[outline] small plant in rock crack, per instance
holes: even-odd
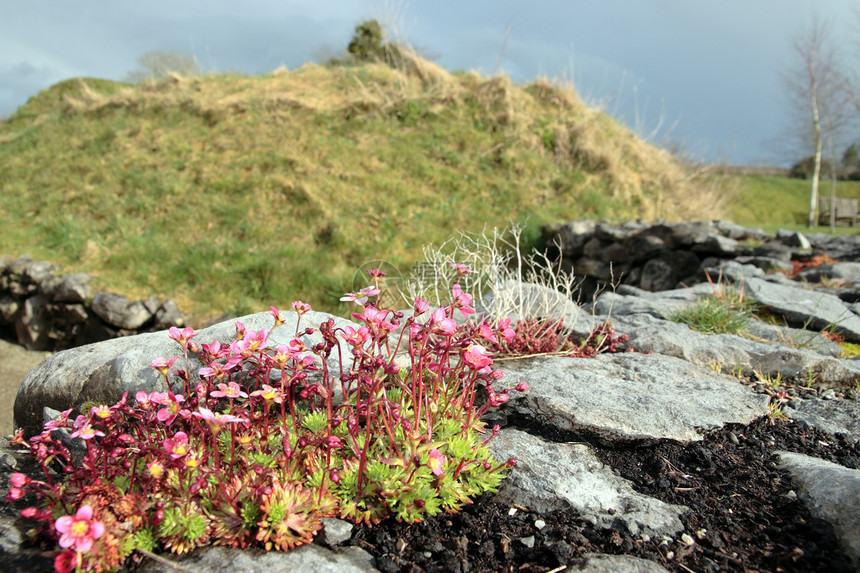
[[[237,321],[235,341],[197,345],[193,329],[171,329],[170,335],[182,348],[185,370],[171,369],[178,358],[156,358],[151,365],[168,381],[175,375],[184,392],[137,392],[133,402],[125,395],[114,406],[100,405],[72,419],[71,409],[46,424],[42,433],[26,440],[20,430],[13,442],[29,450],[44,470],[44,481],[13,473],[8,501],[32,495],[36,502],[21,514],[40,523],[36,530],[59,544],[55,565],[57,571],[117,569],[134,552],[148,555],[163,548],[181,554],[204,544],[286,550],[310,542],[325,516],[337,516],[357,522],[374,523],[388,517],[413,523],[443,511],[455,512],[474,497],[495,489],[515,460],[495,461],[485,445],[500,429],[487,430],[481,418],[490,408],[506,402],[510,391],[528,391],[527,384],[499,389],[502,371],[492,369],[493,359],[480,343],[487,330],[454,322],[454,312],[474,312],[458,283],[453,286],[454,302],[432,310],[420,298],[398,337],[390,334],[400,325],[402,314],[378,308],[369,299],[379,294],[378,284],[344,298],[360,303],[363,311],[353,315],[361,326],[336,327],[333,318],[319,326],[323,341],[308,349],[302,337],[315,331],[297,326],[310,306],[298,301],[291,306],[298,316],[296,330],[288,345],[269,346],[270,330],[252,331]],[[70,438],[85,446],[85,452],[75,456],[66,444]],[[191,354],[204,365],[194,376],[188,369]],[[272,306],[273,330],[285,323],[282,314]],[[399,350],[405,350],[409,365],[394,363]],[[487,401],[478,401],[479,386],[486,387]],[[490,333],[503,339],[511,334],[503,328]],[[338,368],[331,372],[328,359],[337,356]],[[341,339],[350,351],[342,354]]]
[[[667,317],[672,321],[686,324],[694,330],[708,334],[737,334],[741,333],[756,310],[756,303],[745,297],[742,283],[739,287],[727,286],[720,280],[715,284],[708,276],[713,292],[697,300],[693,305],[678,310]]]
[[[488,348],[502,356],[528,356],[554,354],[582,358],[589,358],[605,352],[614,353],[629,340],[627,334],[617,334],[609,322],[598,324],[585,339],[575,342],[573,338],[564,335],[563,320],[539,319],[521,320],[514,326],[510,340],[487,337]],[[510,320],[499,322],[500,327],[510,330]]]

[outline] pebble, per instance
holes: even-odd
[[[524,545],[529,548],[533,548],[535,543],[535,537],[536,536],[533,535],[525,537],[519,539],[520,542]]]
[[[785,494],[787,498],[792,499],[797,499],[797,495],[795,491],[793,490],[791,490]]]
[[[825,400],[833,400],[837,398],[836,393],[834,389],[828,389],[821,393],[820,397]]]
[[[739,440],[737,436],[734,432],[730,432],[728,436],[730,442],[735,445],[739,445]]]
[[[539,519],[534,522],[534,526],[539,530],[541,530],[546,526],[546,522],[541,519]]]
[[[689,546],[693,546],[695,542],[691,536],[684,532],[681,536],[681,541],[685,544]]]

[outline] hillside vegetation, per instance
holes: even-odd
[[[220,74],[134,85],[95,79],[66,80],[34,96],[0,127],[0,255],[28,254],[61,264],[71,271],[95,273],[102,287],[134,297],[154,293],[173,298],[199,321],[219,314],[253,312],[301,298],[321,310],[344,311],[337,301],[341,293],[367,284],[356,272],[374,262],[405,272],[420,257],[422,244],[438,243],[457,232],[524,222],[532,239],[539,225],[581,218],[708,218],[719,216],[724,189],[691,177],[670,154],[644,143],[602,111],[587,107],[571,90],[543,79],[520,87],[505,77],[486,78],[474,73],[451,73],[412,55],[395,68],[376,63],[357,66],[306,65],[292,72],[282,68],[264,76]]]

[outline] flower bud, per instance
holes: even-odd
[[[506,464],[505,464],[508,468],[512,468],[516,467],[518,462],[516,457],[510,457],[506,462]]]
[[[39,510],[35,507],[30,507],[24,508],[21,512],[21,516],[29,519],[36,518],[39,514]]]
[[[425,507],[426,503],[424,500],[420,499],[416,499],[414,502],[415,507],[419,509],[423,509]]]
[[[338,471],[335,469],[331,469],[329,472],[329,479],[334,483],[339,483],[340,481],[340,477]]]
[[[23,489],[15,487],[11,487],[9,491],[6,498],[7,502],[17,501],[24,497],[25,493]]]
[[[333,449],[342,448],[344,444],[337,436],[332,435],[332,436],[327,437],[324,441],[328,447]]]
[[[26,487],[32,481],[30,477],[24,474],[20,473],[12,473],[9,480],[10,487],[19,488]]]
[[[194,342],[193,340],[188,342],[188,350],[193,353],[195,353],[195,354],[199,352],[199,347],[195,340]]]
[[[521,382],[516,385],[514,389],[519,392],[525,392],[529,390],[530,389],[529,385],[525,382]]]

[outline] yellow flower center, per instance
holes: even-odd
[[[71,530],[72,535],[76,537],[83,536],[87,534],[89,530],[89,522],[82,520],[76,520],[73,524]]]

